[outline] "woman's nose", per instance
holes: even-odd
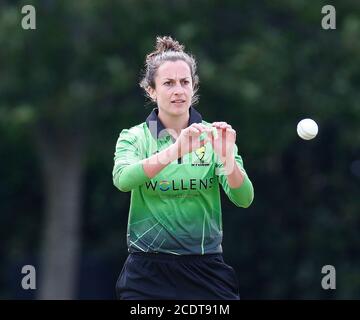
[[[180,94],[184,92],[184,88],[182,87],[181,83],[177,83],[174,88],[174,93],[176,94]]]

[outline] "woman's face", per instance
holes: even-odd
[[[181,60],[176,61],[166,61],[159,67],[155,75],[155,89],[150,87],[149,92],[150,96],[156,101],[160,112],[165,113],[171,116],[178,116],[188,112],[193,95],[193,87],[190,69],[187,63]]]

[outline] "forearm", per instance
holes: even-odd
[[[115,186],[121,191],[126,192],[130,191],[134,188],[144,183],[155,176],[164,168],[173,161],[177,159],[178,151],[177,145],[174,144],[169,147],[165,149],[160,152],[155,154],[150,157],[135,163],[126,166],[122,168],[115,165],[113,172],[113,181]]]
[[[235,158],[233,156],[228,159],[226,159],[223,161],[226,177],[227,175],[227,180],[229,187],[233,189],[241,187],[244,181],[245,175],[241,170],[237,164]]]
[[[238,164],[234,158],[234,161],[230,160],[224,162],[225,175],[224,178],[226,179],[223,183],[224,189],[231,201],[238,206],[246,208],[249,207],[253,200],[254,196],[254,190],[252,184],[250,180],[239,164]]]
[[[178,159],[180,152],[178,145],[178,144],[175,143],[160,152],[155,154],[148,158],[142,161],[143,169],[147,177],[152,178],[155,176],[170,163]]]
[[[120,191],[124,192],[128,192],[147,181],[148,179],[143,169],[142,163],[139,161],[132,164],[126,165],[125,167],[121,167],[115,166],[113,170],[113,183]]]

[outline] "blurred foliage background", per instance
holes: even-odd
[[[143,122],[154,106],[147,101],[138,85],[146,54],[152,50],[157,35],[171,35],[181,42],[198,60],[200,83],[200,102],[196,107],[207,121],[227,121],[237,130],[237,145],[255,189],[255,199],[251,207],[246,210],[233,206],[222,192],[224,232],[224,259],[238,271],[241,298],[249,299],[358,299],[360,295],[359,247],[360,207],[360,3],[356,0],[333,1],[307,0],[159,1],[44,0],[10,1],[0,3],[0,299],[115,299],[115,283],[127,255],[126,230],[130,193],[121,193],[113,186],[111,174],[116,140],[121,130]],[[319,133],[315,140],[303,141],[296,134],[297,121],[310,117],[319,123]],[[21,289],[21,267],[27,264],[35,265],[37,272],[37,290]],[[36,9],[36,30],[22,30],[21,7],[31,3]],[[337,273],[336,290],[323,290],[321,268],[326,264],[334,265]],[[336,7],[336,30],[323,30],[321,9],[327,3]]]

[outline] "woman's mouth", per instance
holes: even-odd
[[[171,103],[176,104],[181,104],[185,103],[185,100],[179,99],[171,101]]]

